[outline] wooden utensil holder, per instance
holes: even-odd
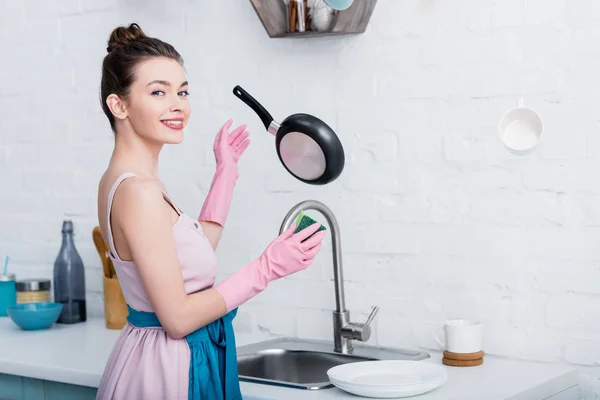
[[[128,313],[126,301],[125,301],[119,281],[116,277],[110,278],[103,276],[104,298],[105,324],[107,329],[114,329],[118,330],[122,329],[127,321],[127,317]]]

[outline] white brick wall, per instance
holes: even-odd
[[[90,315],[102,315],[100,262],[90,236],[97,222],[94,190],[112,149],[112,134],[97,101],[101,62],[109,33],[116,25],[136,21],[150,34],[172,42],[183,54],[191,83],[193,115],[184,145],[164,149],[162,176],[180,207],[196,216],[213,173],[212,141],[217,128],[229,117],[249,124],[254,140],[245,157],[229,221],[219,252],[221,263],[219,279],[258,255],[276,234],[282,218],[296,202],[313,197],[331,206],[340,222],[348,307],[357,321],[365,318],[373,303],[381,306],[371,342],[404,347],[437,348],[430,334],[448,317],[480,317],[485,321],[487,353],[525,359],[572,363],[581,366],[586,398],[600,395],[600,246],[600,184],[595,172],[599,170],[600,5],[595,0],[460,0],[449,2],[379,0],[366,34],[301,40],[269,39],[248,1],[103,1],[81,0],[0,2],[0,82],[0,179],[0,253],[11,255],[11,269],[20,277],[49,276],[59,247],[61,219],[70,218],[75,221],[77,245],[86,265]],[[273,140],[250,109],[230,93],[236,83],[246,87],[280,120],[293,112],[313,112],[335,127],[345,145],[348,163],[343,177],[326,188],[302,185],[284,172],[273,150]],[[330,311],[334,305],[329,242],[312,269],[276,283],[243,308],[237,323],[240,329],[264,329],[277,333],[327,339],[331,336]],[[545,138],[538,151],[524,158],[508,153],[497,139],[496,125],[503,112],[515,105],[520,94],[541,113],[546,124]]]

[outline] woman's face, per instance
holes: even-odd
[[[144,61],[136,66],[134,82],[131,87],[129,95],[126,101],[129,121],[136,133],[145,139],[163,144],[171,144],[180,143],[183,139],[183,131],[188,121],[191,112],[188,98],[188,85],[185,72],[181,64],[175,60],[163,57],[155,57]]]

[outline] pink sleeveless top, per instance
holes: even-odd
[[[98,390],[96,400],[162,399],[187,400],[188,394],[190,359],[190,349],[185,339],[173,339],[160,327],[142,328],[126,323],[109,356]],[[217,259],[212,247],[203,233],[201,225],[193,218],[181,212],[163,191],[164,199],[180,214],[172,228],[185,289],[188,294],[209,288],[214,285],[217,265]],[[140,311],[154,312],[146,291],[143,285],[135,261],[122,261],[116,252],[110,224],[110,213],[115,192],[122,181],[136,175],[126,172],[118,178],[109,192],[107,211],[108,224],[107,229],[109,253],[112,260],[126,301],[131,307]]]
[[[217,263],[217,258],[210,243],[203,233],[202,227],[197,220],[183,213],[176,207],[167,194],[163,190],[163,195],[166,201],[175,209],[179,216],[172,228],[185,289],[188,294],[196,292],[213,286],[215,282]],[[113,198],[118,187],[123,180],[136,175],[129,173],[125,173],[118,178],[109,192],[107,219],[107,230],[110,256],[114,264],[117,275],[121,285],[126,302],[133,308],[142,311],[154,312],[134,261],[127,261],[121,260],[116,251],[110,223],[110,216]]]

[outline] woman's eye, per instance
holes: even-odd
[[[182,92],[177,93],[181,96],[185,97],[189,96],[189,92],[187,91],[180,91]]]
[[[156,90],[152,92],[152,95],[156,95],[154,96],[160,95],[164,95],[164,91],[160,90]]]

